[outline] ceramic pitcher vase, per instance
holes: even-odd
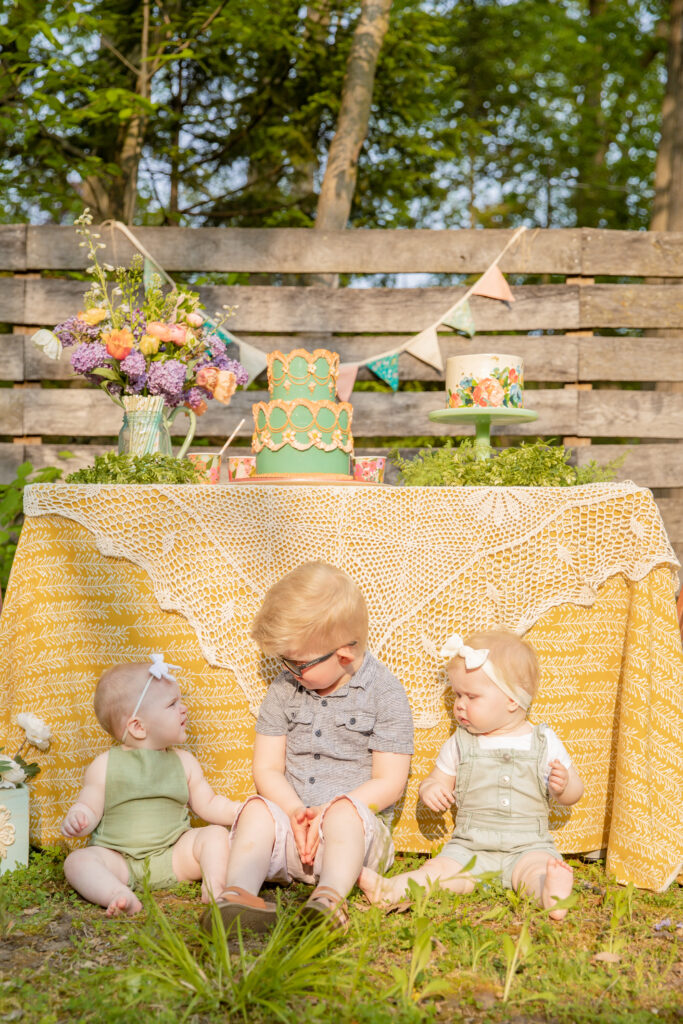
[[[29,842],[29,790],[25,784],[19,784],[14,788],[0,788],[0,874],[28,864]]]
[[[148,454],[173,455],[170,430],[175,416],[180,412],[187,414],[189,421],[187,432],[177,456],[180,460],[184,457],[193,439],[196,426],[196,417],[193,411],[184,406],[177,407],[169,411],[165,409],[163,396],[122,396],[121,400],[124,410],[123,424],[118,439],[118,453],[138,456]]]

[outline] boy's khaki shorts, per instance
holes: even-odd
[[[315,884],[320,874],[324,847],[323,822],[329,806],[341,799],[347,799],[352,803],[363,825],[365,838],[365,852],[364,865],[384,874],[394,862],[394,847],[390,832],[385,822],[360,801],[351,796],[340,794],[332,799],[323,813],[320,824],[320,841],[313,865],[303,865],[297,851],[289,817],[277,804],[261,796],[253,795],[247,798],[238,810],[232,829],[233,834],[242,811],[251,800],[262,800],[269,810],[275,823],[275,839],[266,881],[287,884],[293,881]]]

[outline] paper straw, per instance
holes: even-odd
[[[221,459],[224,453],[231,443],[246,420],[243,418],[239,423],[227,440],[218,454]]]

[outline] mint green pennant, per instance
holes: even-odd
[[[476,330],[474,321],[468,301],[466,300],[447,314],[441,322],[442,324],[462,333],[465,334],[470,338],[474,336]]]

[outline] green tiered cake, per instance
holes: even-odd
[[[256,455],[256,476],[305,476],[350,479],[350,458],[353,448],[351,429],[352,407],[349,403],[336,401],[336,386],[340,355],[321,349],[313,350],[296,349],[287,354],[276,351],[268,355],[268,384],[271,400],[253,405],[255,429],[251,445]]]

